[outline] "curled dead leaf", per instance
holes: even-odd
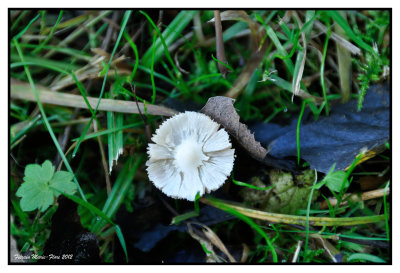
[[[240,122],[240,118],[235,109],[233,105],[235,100],[231,98],[220,96],[211,97],[206,104],[201,110],[200,112],[207,115],[220,124],[225,128],[230,135],[234,137],[237,141],[251,156],[260,161],[263,161],[266,156],[268,152],[259,142],[255,140],[254,135],[248,129],[246,125]]]

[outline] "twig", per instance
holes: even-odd
[[[89,27],[95,24],[102,19],[112,12],[111,10],[105,10],[107,11],[102,11],[98,16],[92,19],[90,19],[83,24],[83,27],[79,27],[74,30],[74,31],[58,44],[58,46],[63,47],[64,47],[69,43],[76,39],[78,37],[85,31],[85,27]],[[50,50],[45,54],[44,58],[48,59],[49,58],[55,54],[57,52],[54,50]]]
[[[296,263],[298,256],[300,252],[300,251],[303,241],[299,240],[297,245],[296,250],[292,259],[292,263]]]
[[[88,105],[84,101],[83,97],[79,95],[67,94],[59,92],[54,92],[40,85],[36,85],[36,86],[41,102],[45,104],[50,104],[84,109],[88,109]],[[102,99],[98,108],[99,111],[110,111],[124,113],[138,114],[140,108],[140,111],[144,112],[144,107],[143,103],[138,103],[138,107],[135,102],[109,99]],[[32,101],[37,101],[29,84],[19,81],[11,80],[11,98]],[[176,111],[166,107],[154,105],[146,105],[147,113],[151,115],[172,116],[178,113]],[[88,97],[87,98],[92,108],[95,108],[97,104],[98,98]]]
[[[335,218],[329,217],[310,217],[300,216],[272,213],[254,209],[248,208],[241,205],[238,205],[228,201],[209,197],[205,198],[204,197],[199,200],[203,203],[210,205],[228,212],[233,210],[247,216],[251,218],[277,223],[294,224],[305,226],[308,219],[310,225],[317,226],[351,226],[363,224],[380,222],[385,220],[385,215],[380,215],[357,217],[339,217]]]
[[[115,28],[113,24],[111,23],[109,23],[106,34],[101,47],[102,49],[103,50],[107,52],[111,39],[112,36],[115,31]],[[120,11],[114,11],[111,21],[112,22],[115,24],[114,22],[118,20],[119,12]]]
[[[215,23],[216,43],[216,51],[217,59],[223,63],[227,64],[227,62],[225,54],[223,38],[222,31],[222,27],[220,14],[219,10],[215,10],[214,13]],[[229,71],[229,69],[220,63],[218,63],[218,66],[219,70],[224,78],[225,78],[227,74]]]
[[[352,202],[363,201],[383,197],[385,193],[385,189],[381,188],[383,189],[379,189],[366,192],[362,193],[361,196],[358,194],[345,194],[343,198],[348,200]],[[331,198],[330,197],[329,202],[332,206],[336,206],[338,202],[336,198]],[[326,209],[328,208],[328,204],[326,200],[324,200],[321,204],[321,209]],[[342,206],[348,204],[348,201],[340,202],[340,206]],[[388,195],[390,192],[389,187],[386,193]]]

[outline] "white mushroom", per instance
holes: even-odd
[[[206,115],[195,112],[185,112],[174,116],[163,123],[156,131],[152,138],[154,144],[149,144],[148,149],[149,159],[146,163],[149,178],[157,188],[167,195],[174,198],[186,199],[190,201],[194,201],[197,193],[201,196],[205,193],[218,189],[226,180],[233,168],[234,156],[234,150],[230,142],[228,134],[223,128],[219,129],[220,125],[212,120]]]

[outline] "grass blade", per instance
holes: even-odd
[[[376,263],[386,263],[386,261],[381,258],[371,254],[363,253],[353,253],[355,254],[351,254],[347,259],[348,262],[353,262],[364,261]]]
[[[14,39],[12,40],[18,40],[30,27],[40,16],[40,14],[36,14],[38,15],[32,19],[25,28],[12,38]]]
[[[131,159],[126,162],[123,169],[119,175],[114,185],[110,194],[107,199],[102,211],[106,216],[111,218],[114,216],[122,202],[125,197],[129,187],[130,186],[138,168],[143,161],[144,157],[142,156],[138,156],[133,160]],[[98,221],[92,228],[93,232],[97,233],[103,228],[106,223],[105,221]]]
[[[159,59],[162,55],[162,51],[164,51],[166,56],[174,68],[174,70],[178,71],[168,51],[168,47],[176,40],[184,29],[191,21],[195,14],[199,11],[191,10],[183,10],[178,14],[170,24],[166,28],[162,34],[160,32],[158,28],[147,14],[146,12],[140,11],[149,21],[153,27],[157,32],[158,36],[159,36],[154,45],[155,49],[154,59],[154,63],[157,63]],[[142,65],[146,67],[150,67],[152,60],[152,48],[149,48],[144,54],[141,60]]]
[[[48,120],[42,104],[39,97],[38,91],[37,91],[30,72],[28,67],[25,64],[24,68],[35,97],[42,116],[43,120],[50,135],[65,165],[69,172],[74,173],[71,168],[68,161],[65,156],[52,129]],[[16,39],[12,40],[20,56],[22,62],[25,62],[23,54],[21,49]],[[73,179],[83,200],[87,201],[82,190],[79,184],[79,183],[74,175]]]
[[[297,162],[299,166],[300,164],[300,130],[301,120],[305,110],[306,103],[305,99],[302,104],[302,106],[298,120],[296,132],[296,136],[297,150]]]
[[[101,99],[102,99],[108,74],[109,69],[113,58],[121,40],[123,33],[132,11],[126,11],[123,20],[121,27],[121,29],[116,42],[114,48],[112,52],[106,69],[102,86],[100,93],[100,95],[98,99],[97,104],[90,120],[87,124],[72,154],[72,157],[76,157],[75,156],[83,139],[86,134],[95,115],[97,111],[100,104]]]
[[[324,45],[323,54],[321,62],[320,71],[320,80],[323,93],[323,95],[325,103],[325,112],[328,117],[329,114],[329,106],[328,102],[327,97],[325,86],[325,80],[324,73],[325,61],[327,53],[327,49],[329,40],[331,33],[331,29],[329,28],[327,34],[326,32],[326,37]]]
[[[34,49],[32,53],[34,54],[38,54],[44,47],[53,36],[54,32],[59,24],[61,20],[63,14],[63,10],[61,10],[58,17],[56,22],[52,28],[51,28],[50,32],[47,36],[45,40],[41,43],[40,42],[39,46]]]
[[[326,11],[326,12],[333,20],[335,22],[340,25],[340,26],[346,33],[350,39],[351,39],[362,48],[369,52],[373,54],[377,54],[376,53],[371,46],[364,42],[359,36],[355,34],[350,26],[344,18],[340,15],[339,11],[335,10],[330,10],[332,11]]]

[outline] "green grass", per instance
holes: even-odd
[[[342,29],[346,40],[359,49],[360,54],[349,55],[347,62],[352,63],[352,92],[349,97],[357,100],[360,111],[368,88],[374,83],[386,81],[384,73],[391,66],[390,37],[390,12],[385,10],[367,11],[345,11],[346,19],[338,11],[322,10],[303,10],[290,13],[284,10],[246,10],[252,23],[252,33],[248,23],[234,18],[223,22],[223,39],[230,72],[224,79],[216,66],[220,61],[216,59],[214,23],[206,23],[214,16],[210,10],[165,10],[161,20],[159,10],[137,10],[119,11],[118,20],[110,22],[116,10],[101,10],[77,12],[70,10],[10,10],[10,77],[30,84],[37,99],[35,103],[12,99],[10,105],[10,145],[11,151],[9,189],[10,187],[11,235],[16,239],[18,250],[41,254],[50,231],[51,217],[57,209],[56,203],[43,213],[22,211],[15,193],[22,182],[24,167],[28,164],[55,159],[58,153],[61,158],[61,167],[74,174],[79,196],[66,196],[80,205],[78,210],[83,226],[98,235],[102,261],[111,263],[117,260],[114,250],[116,244],[122,246],[126,260],[130,258],[128,237],[122,231],[116,220],[117,212],[125,209],[135,214],[145,198],[159,199],[148,180],[145,167],[147,142],[144,123],[139,115],[97,111],[102,99],[138,101],[148,104],[161,105],[172,98],[182,103],[192,102],[202,106],[211,96],[224,96],[235,86],[251,56],[264,45],[265,52],[259,65],[245,77],[244,87],[237,92],[235,106],[242,121],[260,121],[284,124],[297,117],[296,139],[298,149],[297,162],[300,166],[301,152],[300,132],[302,118],[307,106],[317,120],[323,110],[327,116],[334,104],[341,101],[340,76],[333,65],[337,60],[334,24]],[[299,240],[304,242],[297,261],[315,263],[331,263],[328,251],[343,254],[343,261],[353,263],[390,262],[391,250],[364,242],[390,243],[391,198],[388,194],[372,200],[320,208],[322,202],[334,197],[341,201],[346,201],[346,193],[362,193],[358,181],[363,178],[384,176],[386,183],[376,187],[389,189],[390,179],[384,170],[390,167],[390,150],[378,159],[384,162],[377,165],[359,164],[358,158],[346,172],[342,186],[338,192],[329,190],[323,174],[318,174],[312,191],[321,193],[317,201],[306,200],[306,208],[298,209],[295,215],[280,215],[273,218],[278,222],[267,222],[256,217],[252,204],[240,204],[248,209],[232,207],[228,201],[218,200],[218,207],[239,219],[223,222],[211,227],[226,245],[236,240],[235,233],[241,234],[244,224],[248,232],[241,237],[249,248],[248,262],[291,262]],[[40,85],[49,88],[69,76],[72,84],[54,92],[79,94],[88,106],[87,110],[42,104],[37,94]],[[202,204],[197,201],[186,210],[184,201],[174,201],[160,194],[176,212],[175,223],[190,221],[201,213]],[[272,187],[258,187],[240,177],[236,170],[225,191],[240,203],[235,191],[245,188],[259,194]],[[92,48],[101,47],[109,29],[112,33],[109,47],[109,56],[94,64]],[[145,109],[148,129],[153,133],[162,121],[161,117],[152,115]],[[89,78],[81,80],[79,70],[83,68],[93,71]],[[98,97],[97,106],[90,107],[87,97]],[[111,191],[107,193],[105,176],[111,181]],[[329,217],[333,225],[323,225],[323,217]],[[328,250],[319,244],[320,236],[329,246]],[[201,29],[194,30],[194,23],[199,17]],[[105,159],[110,169],[106,173],[101,159]],[[328,31],[322,31],[316,26],[317,22],[326,27]],[[257,177],[260,173],[250,173],[250,168],[246,176]],[[196,31],[202,31],[204,39],[197,37]],[[66,145],[60,144],[63,137],[67,138]],[[92,128],[95,121],[98,128],[97,132]],[[353,225],[342,225],[350,221],[355,221]],[[115,63],[124,54],[125,60]],[[99,144],[103,146],[105,154],[101,153]],[[130,86],[136,87],[136,96]]]

